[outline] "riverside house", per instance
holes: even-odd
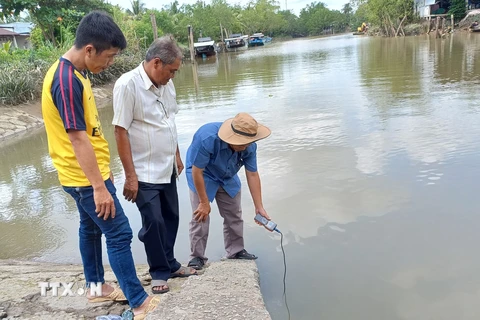
[[[31,44],[29,39],[31,31],[33,28],[33,24],[28,22],[13,22],[15,23],[0,24],[0,45],[6,42],[12,42],[12,47],[16,48],[27,49],[31,48]]]

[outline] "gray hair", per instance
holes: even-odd
[[[158,57],[164,64],[170,64],[174,63],[178,58],[183,59],[183,53],[174,40],[173,36],[169,35],[165,35],[155,40],[150,46],[146,54],[145,61],[148,62]]]

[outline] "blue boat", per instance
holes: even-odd
[[[267,36],[264,36],[263,33],[255,33],[249,37],[249,47],[258,46],[262,46],[272,41],[272,38]]]

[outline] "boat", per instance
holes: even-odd
[[[228,37],[230,38],[225,39],[225,47],[227,51],[234,51],[243,50],[247,49],[248,45],[248,35],[243,35],[239,33],[237,34],[232,34]]]
[[[478,25],[473,25],[469,27],[469,32],[480,32],[480,26]]]
[[[353,32],[353,35],[364,35],[367,33],[363,32]]]
[[[263,33],[255,33],[249,37],[249,44],[248,42],[249,47],[258,46],[262,46],[272,41],[272,38],[264,35]]]
[[[217,47],[214,41],[209,37],[204,37],[202,38],[198,38],[198,42],[194,43],[194,45],[195,55],[199,57],[204,57],[216,55]]]

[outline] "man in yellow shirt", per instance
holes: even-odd
[[[77,28],[74,46],[53,64],[45,76],[42,93],[42,111],[46,129],[50,154],[64,190],[74,198],[80,214],[79,243],[87,286],[93,283],[102,283],[102,296],[87,296],[91,302],[128,300],[133,311],[135,320],[145,319],[146,314],[155,308],[160,300],[148,296],[137,277],[130,246],[133,234],[127,218],[116,196],[116,192],[109,166],[110,160],[108,145],[103,134],[89,79],[86,72],[98,73],[108,68],[113,62],[115,56],[126,47],[125,37],[111,17],[101,12],[92,12],[84,17]],[[119,282],[121,289],[116,289],[105,283],[102,259],[101,234],[105,234],[108,254],[111,267]]]

